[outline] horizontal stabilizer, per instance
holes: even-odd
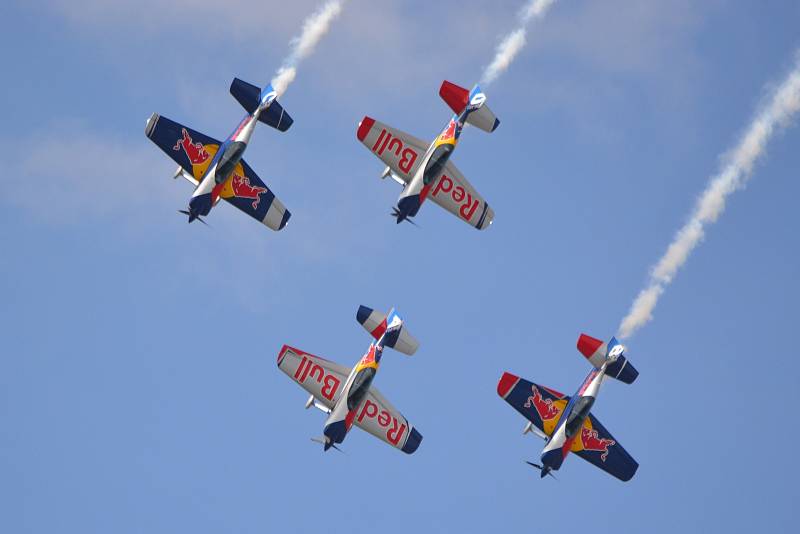
[[[377,340],[381,338],[387,329],[387,315],[362,305],[357,312],[357,320],[372,337]],[[407,355],[413,355],[419,347],[419,342],[408,331],[407,327],[403,324],[397,336],[392,336],[392,338],[385,341],[385,346],[392,348]]]
[[[486,132],[491,133],[498,127],[500,122],[488,106],[484,104],[479,108],[471,113],[467,116],[466,123],[474,126]]]
[[[230,91],[233,96],[248,113],[253,113],[259,106],[261,95],[261,90],[257,87],[235,77],[230,87]],[[273,100],[271,104],[260,114],[259,121],[275,128],[282,132],[287,131],[294,121],[277,101]]]
[[[466,123],[474,126],[484,131],[491,133],[499,126],[499,120],[485,103],[486,97],[477,84],[471,91],[445,80],[440,88],[439,95],[457,115],[461,115],[468,106],[470,106],[470,110],[465,119]]]
[[[627,384],[631,384],[638,376],[638,372],[630,362],[622,354],[625,348],[613,337],[610,342],[606,343],[598,339],[592,337],[585,334],[581,334],[577,343],[577,348],[595,368],[599,368],[605,363],[609,356],[615,348],[619,347],[620,353],[615,360],[610,362],[606,369],[606,375],[621,381]]]

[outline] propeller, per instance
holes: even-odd
[[[329,443],[327,439],[324,437],[313,437],[312,436],[311,441],[322,444],[325,446],[328,446],[333,448],[343,454],[346,454],[343,450],[338,447],[335,443]]]
[[[416,227],[419,227],[413,220],[407,217],[403,217],[401,220],[402,215],[400,211],[397,207],[393,207],[393,211],[390,215],[394,217],[398,220],[398,224],[400,222],[406,221]]]
[[[193,218],[191,213],[189,211],[185,210],[178,210],[179,213],[189,216],[189,221],[190,223],[195,219],[207,226],[209,226],[201,217],[197,216]]]
[[[546,475],[548,475],[552,477],[557,480],[557,479],[552,473],[552,469],[549,467],[544,467],[538,464],[528,461],[526,461],[526,463],[540,470],[541,474],[541,478],[542,478]]]

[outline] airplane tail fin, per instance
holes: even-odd
[[[362,305],[359,308],[356,316],[357,320],[374,339],[379,340],[383,339],[383,345],[394,349],[407,355],[413,355],[417,350],[419,343],[408,331],[401,317],[393,310],[387,315]]]
[[[230,87],[230,91],[233,96],[248,113],[253,113],[260,108],[259,121],[269,125],[282,132],[287,131],[292,124],[293,120],[276,99],[276,93],[270,83],[262,90],[256,86],[235,77]]]
[[[468,110],[465,121],[470,124],[490,133],[494,131],[498,126],[500,121],[485,103],[486,97],[478,85],[475,85],[471,91],[445,80],[440,88],[439,93],[441,97],[456,114],[460,115],[466,110]]]
[[[607,360],[609,362],[606,369],[606,375],[621,381],[627,384],[632,384],[638,376],[638,372],[635,368],[627,359],[624,355],[625,347],[618,341],[614,337],[607,343],[592,337],[585,334],[581,334],[577,343],[577,348],[591,364],[597,368],[601,367]]]

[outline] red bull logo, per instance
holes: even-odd
[[[231,187],[235,196],[241,198],[253,199],[252,207],[255,211],[260,203],[260,194],[267,192],[267,188],[258,186],[251,185],[250,180],[247,176],[243,176],[238,174],[234,174],[231,179]]]
[[[543,421],[547,420],[551,420],[559,416],[561,412],[558,406],[554,405],[552,399],[544,399],[536,386],[535,385],[531,387],[533,395],[529,396],[523,407],[529,408],[533,407]]]
[[[178,152],[182,147],[192,165],[200,165],[209,159],[210,155],[201,143],[194,143],[187,130],[183,127],[182,132],[182,139],[177,140],[173,150]]]
[[[597,430],[584,426],[581,431],[581,439],[584,450],[602,452],[601,459],[604,463],[608,454],[608,448],[616,444],[615,440],[607,438],[600,438]]]
[[[369,367],[367,366],[377,367],[376,363],[378,359],[376,352],[376,347],[373,343],[369,349],[360,362],[358,367]]]
[[[448,125],[442,133],[439,138],[441,142],[446,142],[454,139],[456,130],[456,121],[453,119],[451,119]]]

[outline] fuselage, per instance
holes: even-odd
[[[436,180],[446,165],[454,150],[460,138],[467,116],[474,110],[468,105],[461,114],[454,114],[446,126],[428,147],[416,172],[398,200],[397,211],[398,224],[408,217],[414,217],[427,197]]]
[[[207,215],[211,209],[219,200],[222,189],[241,160],[252,135],[261,112],[260,106],[253,113],[245,115],[237,127],[226,139],[219,148],[207,170],[201,179],[190,200],[189,207],[190,217],[194,218]]]
[[[383,350],[382,339],[372,343],[366,353],[351,371],[339,396],[325,423],[324,430],[325,442],[324,446],[326,450],[335,443],[341,443],[353,425],[358,408],[366,397],[379,367]]]
[[[571,398],[561,415],[556,426],[541,455],[542,468],[542,477],[550,470],[558,470],[571,449],[576,439],[580,437],[583,426],[590,413],[605,377],[606,368],[608,364],[604,363],[601,367],[592,369],[576,393]]]

